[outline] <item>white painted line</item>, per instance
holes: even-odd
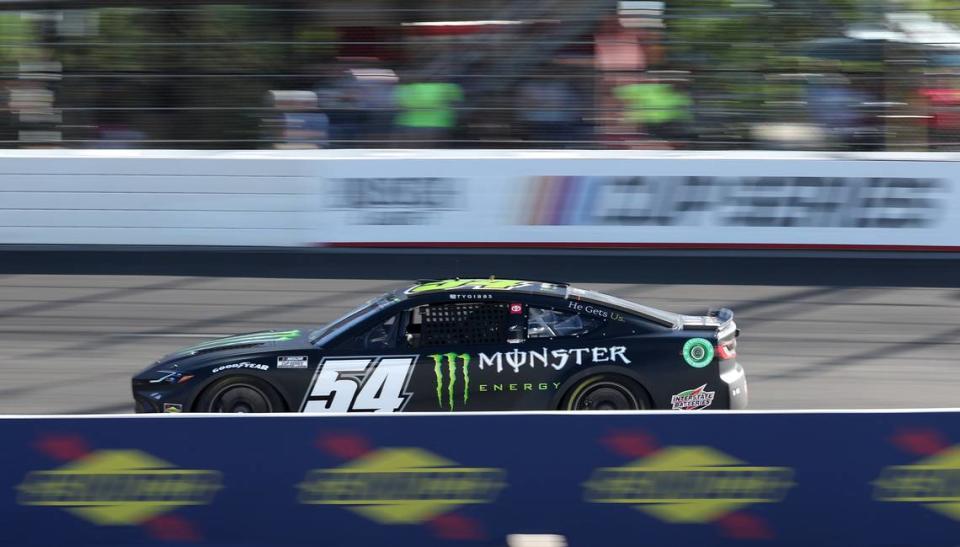
[[[506,539],[508,547],[567,547],[567,542],[565,536],[554,534],[509,534]]]

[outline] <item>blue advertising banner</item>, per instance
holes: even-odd
[[[131,545],[308,546],[504,545],[509,534],[559,534],[573,547],[634,547],[638,545],[957,546],[960,536],[960,412],[834,413],[513,414],[362,416],[176,416],[77,418],[0,418],[4,446],[0,460],[0,545],[35,546]]]

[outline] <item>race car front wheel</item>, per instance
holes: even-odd
[[[642,388],[635,382],[627,378],[613,375],[600,375],[586,379],[572,389],[565,399],[565,404],[561,407],[567,410],[640,410],[650,408],[649,400]]]
[[[206,389],[196,405],[196,409],[201,412],[226,413],[263,413],[278,412],[283,410],[283,404],[273,388],[261,381],[254,378],[244,377],[234,377],[221,380]]]

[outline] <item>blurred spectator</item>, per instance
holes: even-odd
[[[688,95],[668,81],[646,81],[638,83],[627,83],[614,87],[613,94],[624,104],[624,118],[628,123],[637,127],[639,131],[645,133],[654,139],[668,142],[686,140],[689,136],[688,124],[692,121],[691,108],[692,104]]]
[[[934,80],[930,86],[919,89],[919,94],[925,105],[926,115],[925,119],[928,133],[927,137],[930,144],[940,150],[948,149],[953,150],[960,148],[960,91],[955,82],[945,76]]]
[[[569,81],[546,69],[541,71],[535,77],[527,80],[519,86],[517,101],[518,112],[517,117],[520,121],[523,138],[532,145],[550,148],[567,146],[580,140],[579,130],[583,118],[579,107],[582,103]]]
[[[329,121],[327,115],[317,111],[317,95],[310,91],[270,91],[269,95],[274,107],[279,113],[279,141],[274,144],[275,148],[291,149],[306,148],[322,148],[326,147],[328,140]]]
[[[392,131],[392,126],[395,115],[395,89],[398,79],[394,71],[390,69],[380,68],[357,68],[350,71],[354,79],[352,95],[356,106],[363,113],[358,137],[376,146],[382,146],[389,141]]]
[[[20,146],[58,146],[61,139],[61,134],[59,127],[61,115],[54,106],[55,102],[55,93],[42,79],[33,79],[29,77],[23,77],[8,87],[8,98],[7,105],[17,131],[17,138]]]
[[[868,95],[855,89],[847,77],[837,74],[819,76],[811,80],[807,93],[807,101],[811,120],[825,133],[830,148],[845,143],[853,143],[859,134],[865,130],[868,124],[865,108],[868,101]]]
[[[355,146],[357,141],[361,139],[366,114],[360,107],[358,103],[358,90],[356,86],[356,80],[350,70],[339,64],[328,66],[329,76],[317,87],[316,94],[318,98],[318,110],[324,112],[327,120],[327,130],[329,142],[336,147],[346,147]]]
[[[952,82],[920,83],[925,73],[960,67],[960,16],[948,9],[930,9],[922,2],[774,2],[776,10],[764,3],[675,0],[668,2],[487,2],[451,9],[442,2],[352,2],[348,9],[328,9],[323,2],[222,3],[199,0],[183,10],[168,10],[160,3],[87,2],[70,10],[29,10],[24,2],[5,2],[0,10],[0,62],[8,79],[0,111],[0,139],[8,146],[86,146],[124,146],[147,137],[167,147],[212,148],[260,146],[311,147],[421,145],[471,147],[530,146],[741,148],[747,146],[850,149],[943,147],[960,143],[960,87]],[[315,93],[277,107],[271,95],[267,120],[260,100],[269,89],[302,90]],[[389,66],[433,77],[398,77]],[[269,144],[264,144],[261,123],[270,124]],[[113,111],[124,111],[126,119],[109,118]],[[530,75],[532,66],[549,68]]]
[[[457,129],[454,133],[455,137],[463,142],[456,143],[456,148],[473,148],[478,140],[486,142],[486,146],[494,148],[515,144],[514,140],[519,138],[519,124],[516,117],[516,94],[499,91],[500,81],[487,76],[497,72],[496,66],[487,61],[473,66],[470,72],[481,76],[472,78],[463,78],[462,89],[464,98],[462,104],[467,108],[459,108],[457,115]]]
[[[457,121],[456,105],[463,100],[463,92],[458,84],[438,81],[424,81],[401,84],[396,87],[395,96],[398,112],[396,119],[396,125],[402,140],[411,145],[418,146],[435,146],[450,138]]]
[[[148,147],[148,137],[144,131],[132,128],[123,111],[109,111],[103,115],[103,122],[97,128],[96,141],[91,145],[95,148],[106,149],[121,149],[144,148]]]

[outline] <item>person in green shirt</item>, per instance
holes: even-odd
[[[639,125],[641,130],[658,139],[671,140],[681,138],[685,133],[685,127],[692,119],[691,110],[692,104],[689,96],[669,83],[661,82],[643,82],[617,86],[613,90],[614,96],[624,104],[624,121],[634,125]]]
[[[444,82],[425,81],[398,85],[395,90],[395,103],[399,112],[394,122],[402,138],[410,144],[421,146],[428,146],[438,144],[443,140],[449,138],[456,125],[457,118],[456,105],[463,100],[463,92],[458,84]]]

